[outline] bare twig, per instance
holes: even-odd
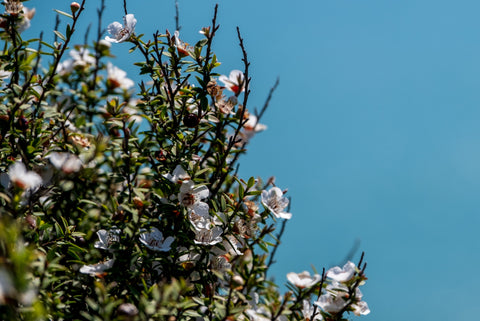
[[[179,24],[179,9],[178,0],[175,0],[175,12],[176,10],[175,18],[175,22],[176,30],[180,31],[181,27]]]

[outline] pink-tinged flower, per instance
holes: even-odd
[[[267,129],[267,126],[263,124],[258,123],[258,120],[256,116],[248,114],[248,119],[243,126],[242,131],[240,131],[240,138],[242,143],[246,143],[257,133],[263,131]]]
[[[180,166],[182,165],[177,165],[172,173],[173,174],[168,173],[163,175],[163,177],[164,177],[173,183],[177,183],[181,184],[184,180],[189,180],[191,179],[187,172]]]
[[[13,164],[9,166],[7,173],[1,173],[0,178],[1,184],[7,189],[11,187],[12,185],[25,191],[34,191],[43,183],[41,176],[36,173],[32,171],[28,171],[23,163],[18,161]]]
[[[174,237],[170,236],[164,239],[163,233],[154,227],[148,232],[142,233],[139,238],[141,243],[142,243],[146,246],[151,250],[156,251],[161,251],[165,252],[169,251],[174,240]]]
[[[309,272],[307,271],[303,271],[303,272],[296,274],[298,273],[291,272],[287,274],[287,278],[289,282],[290,282],[299,288],[308,288],[313,286],[318,283],[321,279],[321,277],[318,273],[312,276],[311,277]]]
[[[116,243],[120,241],[120,234],[121,230],[119,229],[111,229],[107,231],[103,229],[96,232],[99,239],[99,241],[95,242],[94,247],[97,248],[112,251],[110,248],[112,244]]]
[[[180,40],[179,33],[178,29],[174,34],[175,40],[175,46],[177,49],[179,56],[184,57],[188,56],[190,54],[189,51],[190,49],[191,51],[191,47],[188,46],[188,43],[184,43],[184,42]]]
[[[83,162],[75,155],[70,153],[64,152],[54,152],[46,156],[54,166],[56,168],[60,170],[66,174],[74,173],[79,171],[83,165]]]
[[[131,37],[134,32],[135,26],[137,22],[133,14],[127,14],[123,19],[124,23],[123,27],[119,22],[115,22],[111,23],[107,28],[107,31],[114,37],[112,38],[108,36],[104,39],[113,43],[119,43],[123,42],[127,40]]]
[[[220,80],[219,81],[223,82],[226,88],[233,92],[234,92],[235,96],[238,96],[241,92],[245,91],[245,77],[243,73],[239,70],[232,70],[229,75],[229,77],[222,75],[218,78]]]
[[[349,261],[341,268],[338,266],[336,266],[332,268],[327,271],[326,276],[331,279],[338,282],[347,282],[352,279],[356,271],[356,265]]]
[[[178,196],[178,198],[181,204],[188,208],[190,208],[195,204],[199,202],[204,199],[208,198],[209,194],[209,191],[207,187],[203,185],[194,187],[194,182],[190,180],[187,181],[183,181]]]
[[[134,82],[130,79],[126,77],[126,72],[115,66],[109,62],[108,61],[107,68],[107,80],[109,87],[113,89],[117,88],[121,88],[122,89],[127,90],[134,86]]]
[[[20,21],[18,25],[18,29],[17,29],[20,33],[28,29],[31,25],[31,21],[33,18],[36,12],[35,8],[31,9],[27,8],[28,7],[23,7],[23,11],[22,18]]]
[[[84,274],[88,274],[92,276],[100,276],[107,270],[113,267],[113,265],[115,261],[115,259],[112,259],[92,265],[84,265],[80,268],[79,272]]]
[[[292,215],[291,213],[284,212],[284,209],[288,206],[289,202],[288,198],[283,197],[283,193],[281,189],[277,187],[272,187],[269,191],[263,190],[261,194],[261,200],[263,205],[277,218],[290,219]]]

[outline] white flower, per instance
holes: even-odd
[[[18,161],[13,164],[9,166],[7,173],[1,173],[0,178],[1,183],[7,190],[12,185],[16,187],[20,188],[26,191],[35,191],[42,183],[42,178],[36,173],[32,171],[28,171],[23,163]]]
[[[354,314],[359,315],[365,315],[370,313],[367,303],[361,300],[363,295],[358,286],[355,290],[355,295],[350,298],[348,287],[336,281],[331,282],[326,288],[327,292],[321,295],[318,301],[313,303],[318,306],[323,310],[331,314],[334,314],[339,312],[343,309],[349,304],[354,310]]]
[[[121,230],[119,229],[111,229],[107,231],[103,229],[96,232],[99,239],[99,241],[95,242],[94,247],[95,245],[95,248],[103,249],[111,251],[110,246],[114,243],[116,243],[120,241],[120,234]]]
[[[92,265],[84,265],[80,268],[79,272],[84,274],[88,274],[92,276],[97,276],[102,274],[105,270],[109,269],[113,266],[115,259],[112,259]]]
[[[350,280],[351,280],[355,273],[356,269],[356,265],[349,261],[343,266],[343,268],[336,266],[332,268],[327,271],[326,276],[331,279],[338,282],[346,282]]]
[[[272,319],[271,312],[268,310],[263,306],[258,306],[259,300],[259,296],[256,292],[253,295],[253,300],[249,301],[251,308],[245,310],[245,314],[249,317],[249,320],[256,321],[272,321],[270,320],[286,321],[288,320],[286,316],[284,315],[279,316],[278,318]]]
[[[370,313],[370,310],[366,302],[365,301],[361,301],[351,306],[355,309],[354,310],[353,312],[356,316],[365,315],[366,315]]]
[[[129,39],[132,35],[134,31],[137,20],[135,19],[133,14],[127,14],[123,19],[124,23],[124,27],[118,22],[114,22],[110,24],[107,28],[108,32],[114,37],[112,38],[108,36],[104,40],[115,43],[120,43],[125,41]]]
[[[220,80],[219,81],[223,82],[226,88],[233,92],[237,97],[241,92],[245,91],[245,77],[243,73],[239,70],[232,70],[229,75],[229,77],[222,75],[218,78]]]
[[[190,180],[190,177],[186,171],[179,165],[177,165],[172,173],[173,174],[168,173],[163,175],[163,177],[164,177],[173,183],[181,183],[185,180]]]
[[[314,308],[308,300],[303,300],[302,315],[303,313],[304,320],[310,321],[319,320],[323,320],[323,318],[319,311],[317,309],[316,313],[313,318],[314,319],[309,319],[312,317],[314,310]]]
[[[290,219],[292,215],[291,213],[284,212],[284,209],[289,205],[289,200],[285,197],[283,197],[283,193],[281,189],[277,187],[272,187],[269,191],[263,190],[261,196],[262,204],[272,212],[276,218]]]
[[[242,131],[239,132],[240,143],[248,143],[249,140],[257,133],[263,131],[267,129],[267,126],[263,124],[258,123],[258,118],[254,115],[250,115],[249,113],[248,118],[248,119],[245,123],[242,128]]]
[[[31,22],[30,22],[33,18],[35,14],[36,10],[34,9],[36,8],[30,9],[26,7],[23,7],[23,11],[22,18],[24,19],[21,19],[18,25],[18,32],[20,32],[20,33],[26,30],[31,27]]]
[[[298,273],[291,272],[287,274],[287,278],[289,282],[300,288],[306,288],[311,287],[317,283],[321,280],[321,276],[318,274],[316,274],[312,277],[308,271],[303,271],[303,272],[296,274]]]
[[[70,50],[69,54],[71,57],[71,59],[66,60],[59,64],[57,68],[57,73],[62,74],[67,74],[72,72],[76,68],[82,68],[97,64],[95,57],[90,54],[89,50],[83,47],[79,47],[78,50],[74,49]]]
[[[222,255],[227,254],[234,256],[244,255],[243,254],[239,248],[243,246],[242,242],[239,241],[235,236],[231,235],[227,235],[225,239],[224,238],[221,244],[223,246],[224,250],[218,247],[214,248],[212,252],[218,255]]]
[[[47,156],[51,163],[58,169],[62,171],[67,174],[77,172],[82,168],[83,162],[75,155],[70,153],[64,152],[58,153],[60,152],[53,152]]]
[[[171,250],[171,245],[174,240],[174,237],[170,236],[166,238],[163,237],[163,233],[155,227],[153,227],[150,232],[145,232],[140,235],[140,242],[147,246],[150,249],[154,251],[161,251],[165,252]]]
[[[215,225],[214,220],[213,222],[213,217],[209,215],[209,207],[207,203],[202,202],[198,202],[189,207],[188,218],[197,231],[205,229],[209,229]]]
[[[196,230],[195,233],[195,237],[194,241],[196,244],[207,245],[214,245],[222,241],[222,237],[221,236],[223,232],[222,228],[218,226],[214,226],[213,228],[207,229]]]
[[[130,79],[126,77],[126,72],[115,66],[109,62],[108,61],[107,68],[107,80],[112,89],[118,88],[122,88],[121,89],[127,90],[135,85],[135,83]]]
[[[194,187],[194,182],[190,180],[182,182],[178,196],[179,202],[185,206],[185,207],[190,208],[195,204],[199,202],[204,199],[208,198],[209,194],[209,191],[207,187],[203,185]]]
[[[328,313],[333,314],[340,312],[348,303],[347,298],[344,296],[349,293],[327,292],[319,297],[318,301],[314,302],[314,304],[321,308],[324,311]]]

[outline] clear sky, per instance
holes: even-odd
[[[250,107],[261,107],[276,77],[280,77],[280,85],[262,122],[268,125],[268,130],[256,136],[241,164],[242,177],[275,175],[280,188],[289,188],[293,217],[289,222],[272,274],[278,283],[286,282],[286,273],[308,270],[312,264],[319,270],[341,263],[356,241],[360,240],[360,249],[366,252],[368,282],[362,290],[373,313],[355,320],[384,321],[429,320],[471,320],[480,315],[478,266],[480,262],[480,245],[478,229],[480,225],[480,6],[479,0],[401,0],[337,0],[219,1],[219,21],[221,26],[214,48],[222,64],[218,71],[227,75],[232,69],[243,69],[235,28],[240,26],[251,62],[252,88]],[[147,38],[157,29],[174,31],[174,0],[127,0],[128,9],[138,20],[136,33],[145,33]],[[201,38],[197,31],[210,24],[215,0],[179,0],[181,35],[184,41],[194,43]],[[53,6],[68,11],[69,0],[33,0],[25,4],[38,10],[27,35],[36,36],[41,28],[51,33],[54,22]],[[114,45],[118,66],[135,79],[136,70],[128,53],[129,44]],[[112,21],[123,21],[122,0],[107,0],[105,27]],[[96,29],[95,9],[100,0],[87,0],[87,14],[81,22],[84,28],[90,21]]]

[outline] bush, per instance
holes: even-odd
[[[243,71],[234,70],[227,76],[217,74],[218,60],[212,49],[212,42],[218,29],[216,7],[211,26],[201,29],[202,38],[193,47],[182,41],[179,32],[156,32],[149,41],[134,32],[136,20],[133,14],[126,14],[123,23],[114,22],[108,26],[109,36],[104,38],[101,24],[93,44],[72,45],[71,41],[86,3],[71,3],[70,12],[57,11],[68,23],[66,30],[56,30],[54,43],[43,42],[43,34],[37,39],[23,40],[20,33],[31,25],[34,12],[17,0],[5,0],[5,10],[0,22],[4,49],[0,58],[0,169],[1,173],[0,202],[0,312],[4,319],[101,320],[342,320],[349,311],[359,315],[370,313],[359,289],[365,280],[363,254],[358,265],[350,262],[321,273],[288,273],[289,291],[281,296],[277,285],[266,278],[287,220],[291,218],[288,199],[272,179],[238,178],[236,166],[250,139],[265,128],[260,122],[278,82],[273,87],[263,108],[253,115],[247,108],[250,92],[249,62],[241,34],[237,27],[240,49],[243,54]],[[130,52],[139,51],[144,59],[135,63],[141,75],[150,79],[140,83],[137,89],[126,73],[113,65],[109,47],[122,42],[131,43]],[[101,23],[104,6],[103,0],[98,12]]]

